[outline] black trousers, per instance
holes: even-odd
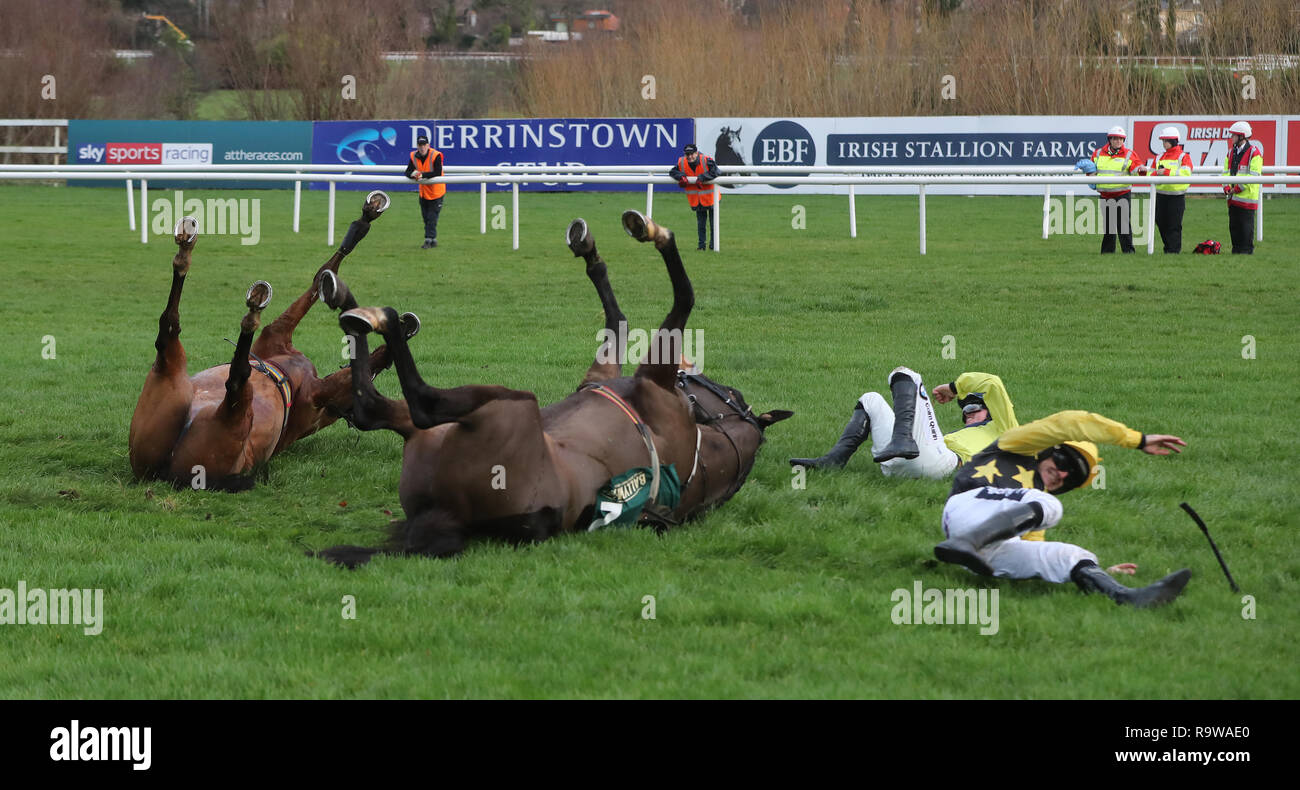
[[[437,241],[437,224],[444,198],[440,197],[432,200],[421,197],[419,199],[424,226],[425,240],[432,241]]]
[[[1228,205],[1229,227],[1233,254],[1253,254],[1253,242],[1255,226],[1255,211],[1237,206]]]
[[[712,207],[700,204],[692,209],[696,213],[697,221],[698,244],[699,248],[712,249],[713,224]],[[709,242],[706,246],[706,223],[707,225]]]
[[[1119,239],[1123,253],[1134,253],[1131,229],[1131,208],[1130,193],[1114,198],[1099,198],[1101,228],[1103,236],[1101,247],[1101,253],[1115,253],[1116,235]]]
[[[1155,222],[1160,234],[1164,253],[1181,253],[1182,224],[1185,208],[1185,196],[1181,194],[1169,194],[1157,192],[1155,210]]]

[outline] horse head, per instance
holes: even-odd
[[[703,470],[704,488],[703,501],[695,505],[687,515],[722,504],[740,489],[752,468],[758,451],[765,439],[764,432],[771,425],[794,415],[790,410],[773,410],[756,415],[741,392],[733,387],[720,384],[700,374],[681,370],[678,376],[678,385],[687,399],[700,432],[699,464]]]

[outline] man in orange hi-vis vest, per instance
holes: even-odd
[[[437,224],[446,190],[445,183],[422,183],[418,186],[419,198],[425,231],[425,237],[422,249],[437,248]],[[405,175],[414,180],[425,178],[435,178],[443,176],[443,154],[431,147],[427,136],[421,135],[417,139],[417,149],[411,152]]]
[[[712,209],[715,198],[713,181],[719,174],[716,163],[711,157],[699,153],[696,145],[692,143],[684,147],[683,154],[669,174],[686,192],[691,209],[696,212],[697,220],[698,242],[697,250],[712,249],[713,224]],[[709,240],[707,247],[705,231],[707,221]]]

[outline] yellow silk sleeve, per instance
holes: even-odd
[[[1013,404],[1000,377],[996,375],[979,372],[967,372],[958,377],[955,382],[957,391],[956,396],[958,400],[974,392],[983,393],[984,401],[996,430],[1000,434],[1018,425]]]
[[[1078,410],[1060,412],[1030,423],[1013,428],[1002,434],[998,441],[1001,450],[1024,455],[1035,455],[1041,451],[1066,441],[1089,441],[1099,444],[1106,444],[1135,449],[1139,447],[1142,440],[1142,434],[1118,422],[1090,412]]]

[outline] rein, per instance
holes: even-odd
[[[731,393],[723,389],[713,382],[701,375],[678,371],[678,386],[685,389],[687,382],[705,388],[717,397],[734,412],[734,415],[719,414],[715,416],[708,414],[691,393],[685,393],[693,408],[704,415],[706,424],[718,421],[728,416],[736,416],[746,421],[761,432],[762,428],[752,413],[752,407],[746,406],[743,410],[731,397]]]
[[[688,383],[703,387],[712,393],[733,410],[732,414],[720,413],[716,415],[710,415],[698,401],[694,394],[686,392],[686,396],[693,410],[703,423],[711,425],[730,417],[737,417],[749,423],[762,433],[762,428],[752,413],[752,407],[742,408],[730,397],[730,393],[701,375],[678,371],[678,386],[685,390]],[[732,493],[737,489],[744,465],[742,455],[738,447],[728,432],[719,428],[718,430],[732,447],[736,457],[737,473],[729,488]],[[704,482],[706,493],[708,488],[708,468],[701,462],[704,472]],[[697,459],[699,454],[697,440]]]

